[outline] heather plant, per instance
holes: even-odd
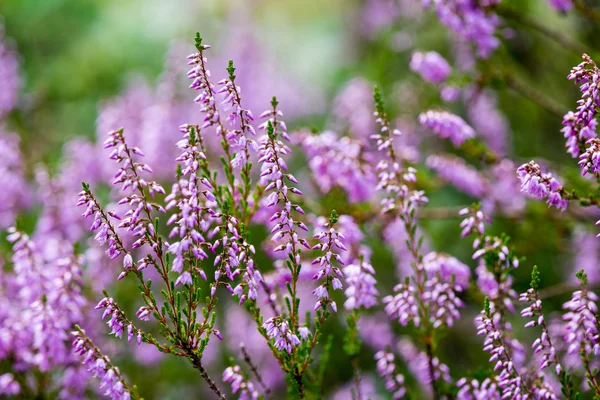
[[[221,61],[198,33],[194,38],[194,52],[185,58],[173,49],[156,89],[136,80],[119,96],[102,104],[97,122],[99,141],[76,139],[67,142],[59,165],[29,165],[17,135],[7,132],[19,127],[21,78],[16,50],[0,35],[0,172],[0,229],[5,230],[0,268],[0,398],[106,398],[121,400],[180,396],[227,399],[404,399],[559,399],[599,398],[600,318],[598,314],[598,249],[591,222],[600,218],[597,184],[600,171],[600,142],[597,136],[598,70],[595,51],[537,20],[512,1],[422,1],[423,13],[448,30],[453,53],[412,47],[403,65],[420,90],[383,81],[377,86],[361,76],[348,81],[336,97],[322,127],[288,126],[288,117],[301,115],[314,104],[288,92],[265,101],[264,91],[284,84],[273,74],[263,86],[237,60]],[[572,111],[519,76],[517,66],[505,64],[515,34],[513,23],[529,28],[582,59],[558,85],[575,84],[580,93]],[[555,133],[565,144],[563,163],[518,155],[511,140],[511,121],[499,101],[507,88],[556,120]],[[416,12],[409,1],[370,0],[363,3],[361,33],[373,41],[394,31]],[[597,11],[583,0],[547,1],[550,11],[598,21]],[[566,247],[574,256],[556,284],[556,271],[565,261],[551,254],[536,265],[525,257],[553,246]],[[406,46],[397,31],[390,47]],[[406,31],[419,35],[419,17]]]

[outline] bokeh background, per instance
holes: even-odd
[[[228,59],[234,59],[247,106],[257,114],[268,107],[270,96],[277,95],[291,131],[306,129],[319,133],[330,128],[346,134],[349,128],[339,124],[340,115],[362,116],[358,122],[367,132],[376,130],[370,119],[372,84],[382,87],[390,113],[413,138],[421,180],[431,202],[420,220],[429,248],[451,254],[472,267],[470,240],[462,240],[455,211],[477,199],[446,183],[424,164],[429,154],[455,151],[417,125],[417,114],[431,108],[445,108],[460,115],[477,127],[489,123],[504,135],[502,149],[518,165],[536,157],[574,187],[590,193],[591,183],[580,178],[576,163],[564,152],[560,115],[547,109],[573,110],[580,91],[565,78],[571,67],[579,63],[580,53],[555,42],[521,19],[505,17],[500,34],[502,45],[488,60],[477,62],[476,71],[467,69],[457,78],[456,85],[481,85],[490,93],[494,119],[465,100],[447,104],[441,101],[437,87],[426,83],[408,67],[414,50],[434,50],[445,56],[456,69],[469,60],[432,11],[423,11],[419,1],[401,0],[287,0],[283,1],[183,0],[163,1],[155,0],[1,0],[0,21],[10,45],[19,55],[22,88],[17,108],[5,118],[5,129],[18,134],[27,178],[35,183],[37,166],[44,165],[51,177],[61,173],[67,152],[76,152],[81,160],[103,156],[94,146],[81,145],[102,140],[110,123],[136,126],[134,135],[141,147],[176,155],[175,147],[165,150],[170,138],[176,138],[177,125],[197,113],[193,93],[185,88],[185,56],[193,50],[192,38],[197,30],[213,48],[207,53],[214,76],[223,78]],[[526,258],[517,272],[514,287],[520,293],[527,288],[532,265],[538,265],[543,272],[542,285],[549,289],[546,309],[557,311],[569,297],[575,271],[585,267],[593,285],[600,283],[599,252],[593,225],[598,210],[575,209],[563,214],[540,203],[519,197],[518,188],[498,194],[507,202],[516,201],[515,209],[496,211],[491,231],[510,235],[517,254]],[[115,342],[106,350],[147,399],[201,398],[205,389],[197,374],[184,361],[161,356],[150,349],[136,350]],[[489,369],[472,321],[481,307],[481,298],[467,294],[470,303],[458,327],[449,332],[440,349],[440,358],[450,366],[455,379],[475,369]],[[600,54],[598,25],[574,13],[560,15],[543,0],[507,0],[503,4],[581,44],[590,55]],[[394,283],[398,281],[400,256],[394,249],[402,246],[392,230],[385,238],[366,230],[365,243],[371,246],[381,294],[390,294]],[[230,302],[220,306],[231,329],[223,326],[230,344],[214,349],[210,369],[217,377],[231,355],[237,355],[236,341],[252,339]],[[338,399],[348,398],[353,369],[336,341],[326,376],[326,396]],[[319,191],[317,183],[310,192],[311,201],[320,205],[313,212],[333,209],[360,217],[362,210],[360,203],[350,203],[342,190]],[[113,289],[111,281],[104,283],[124,306],[134,311],[138,301],[133,286],[124,283]],[[385,399],[381,382],[374,379],[373,349],[364,345],[361,361],[366,376]],[[484,71],[507,71],[528,90],[527,96],[506,81]],[[32,230],[40,215],[40,207],[32,206],[21,215]],[[327,330],[341,339],[344,322],[342,317],[328,324]],[[520,319],[515,317],[515,334],[529,344],[533,333],[523,331]],[[292,165],[306,169],[306,160],[299,151]],[[157,166],[165,183],[172,164]],[[411,330],[394,326],[397,335],[411,335]],[[274,386],[281,388],[281,378],[273,371]],[[254,236],[265,237],[264,228],[255,228]],[[92,168],[75,162],[70,168]],[[372,334],[386,340],[384,330]],[[8,243],[2,242],[2,251],[8,255]],[[270,260],[262,253],[263,264]]]

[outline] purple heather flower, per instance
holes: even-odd
[[[540,166],[535,161],[531,161],[522,165],[517,170],[517,175],[521,182],[521,191],[530,195],[538,199],[542,199],[547,198],[547,203],[563,211],[568,207],[568,199],[564,198],[565,194],[562,185],[553,177],[551,173],[542,173]]]
[[[460,223],[460,227],[463,228],[461,235],[463,238],[471,234],[475,234],[477,236],[483,236],[485,229],[485,223],[491,223],[490,217],[482,211],[477,208],[464,208],[459,211],[459,215],[465,216],[465,219]],[[481,241],[477,239],[474,243],[474,248],[478,248]]]
[[[596,303],[599,299],[597,295],[583,286],[582,290],[578,290],[574,292],[570,301],[564,303],[563,309],[568,310],[563,316],[565,334],[564,339],[568,346],[567,353],[574,354],[581,352],[588,356],[600,354],[600,341],[597,318],[598,309]]]
[[[346,251],[347,249],[343,242],[345,238],[343,234],[339,232],[335,229],[335,224],[339,220],[337,215],[333,210],[331,219],[324,224],[325,231],[317,233],[313,236],[321,242],[313,246],[313,250],[319,250],[326,254],[318,257],[311,263],[314,265],[318,264],[319,270],[313,275],[313,280],[325,281],[312,291],[313,295],[317,296],[317,301],[314,307],[314,310],[330,305],[334,312],[337,312],[337,304],[329,297],[329,289],[342,289],[342,284],[339,278],[343,278],[343,274],[339,268],[333,265],[333,260],[342,265],[344,265],[341,255],[334,251]]]
[[[469,286],[470,276],[471,275],[469,267],[456,258],[446,254],[434,252],[430,252],[423,257],[423,266],[429,279],[439,276],[443,282],[450,282],[454,281],[460,288],[465,289]]]
[[[583,61],[577,66],[572,68],[568,76],[568,80],[574,80],[576,85],[580,85],[580,89],[582,93],[582,98],[577,101],[578,106],[576,112],[569,112],[564,116],[562,132],[567,140],[566,142],[567,152],[574,158],[578,156],[587,140],[597,137],[596,129],[597,125],[597,121],[595,120],[596,108],[600,103],[600,99],[598,93],[598,80],[600,77],[600,72],[595,62],[586,54],[582,55]]]
[[[413,285],[409,282],[398,283],[394,288],[394,296],[389,295],[383,298],[382,301],[385,305],[385,311],[388,316],[398,321],[402,326],[406,326],[409,322],[413,322],[415,326],[419,326],[421,318],[419,314],[419,307],[417,299],[417,291]]]
[[[475,131],[460,117],[454,114],[444,111],[439,111],[431,110],[419,115],[419,123],[425,127],[429,128],[443,139],[449,139],[455,147],[459,147],[463,142],[475,136]]]
[[[75,338],[73,344],[74,352],[83,357],[83,363],[94,376],[100,380],[100,387],[104,395],[114,400],[130,400],[131,395],[118,368],[112,365],[108,357],[102,354],[98,349],[85,334],[84,330],[78,330],[71,333]]]
[[[9,396],[16,396],[20,394],[21,388],[19,384],[11,373],[5,373],[0,376],[0,395]]]
[[[524,381],[517,369],[508,351],[507,346],[504,342],[502,332],[498,330],[492,318],[488,300],[486,300],[486,309],[478,318],[479,325],[477,335],[485,335],[484,346],[484,351],[488,352],[492,355],[488,362],[494,363],[494,370],[497,374],[498,386],[502,392],[503,398],[508,398],[520,400],[525,400],[530,397]]]
[[[287,165],[283,157],[292,151],[279,138],[289,140],[286,125],[280,118],[283,114],[274,107],[278,104],[273,98],[274,109],[263,112],[260,117],[268,120],[258,127],[267,133],[260,138],[259,159],[261,166],[261,183],[265,185],[265,193],[271,192],[266,199],[268,208],[278,205],[281,209],[272,214],[269,222],[277,222],[271,230],[272,235],[271,240],[276,243],[284,240],[284,244],[278,245],[274,250],[275,252],[282,251],[293,258],[296,263],[300,265],[299,244],[310,250],[310,246],[306,240],[298,236],[298,229],[309,231],[302,221],[295,220],[291,213],[292,209],[299,214],[304,214],[304,210],[299,205],[292,203],[289,194],[302,195],[301,191],[294,186],[298,183],[297,179],[287,171]]]
[[[473,42],[477,49],[477,53],[479,57],[486,58],[499,46],[500,42],[494,35],[497,28],[500,22],[498,16],[488,7],[497,3],[500,0],[488,0],[484,2],[479,2],[472,0],[461,1],[453,0],[423,0],[424,7],[432,6],[435,10],[441,23],[445,25],[459,36],[464,41]]]
[[[582,175],[585,176],[589,172],[596,175],[600,174],[600,139],[593,138],[586,141],[587,149],[579,156],[580,160],[578,164],[579,164],[582,169]]]
[[[223,381],[231,384],[232,392],[233,394],[237,394],[237,398],[241,400],[255,400],[259,398],[260,394],[256,389],[254,384],[250,381],[241,373],[241,368],[237,365],[232,366],[224,370],[222,377]]]
[[[281,351],[285,350],[290,355],[293,347],[298,346],[301,342],[297,336],[292,331],[289,327],[287,322],[280,317],[271,317],[262,326],[266,331],[267,335],[274,341],[274,346]]]
[[[570,11],[573,6],[573,4],[572,0],[547,0],[550,6],[560,12],[565,13],[569,11]]]
[[[432,155],[427,158],[426,163],[427,166],[437,172],[440,177],[465,193],[477,198],[483,197],[488,191],[490,184],[477,169],[467,164],[463,159],[448,155]]]
[[[445,58],[435,51],[430,51],[428,52],[417,52],[413,53],[410,62],[410,68],[411,70],[420,74],[423,79],[434,84],[441,84],[448,78],[451,73],[451,68]]]
[[[498,392],[498,387],[495,379],[489,378],[485,378],[481,383],[475,379],[470,379],[463,377],[456,382],[456,386],[460,389],[457,394],[457,399],[464,400],[478,400],[482,399],[493,400],[501,400],[501,396]]]
[[[444,82],[452,72],[452,69],[444,57],[443,57],[436,51],[429,51],[425,53],[419,51],[414,52],[410,60],[410,69],[419,74],[425,80],[432,83],[439,84]]]
[[[461,93],[461,89],[459,87],[450,85],[443,85],[440,91],[440,96],[443,101],[449,103],[453,103],[457,101],[460,97]]]
[[[377,372],[384,380],[386,390],[391,393],[394,400],[404,398],[407,392],[405,385],[404,376],[398,372],[395,362],[395,357],[391,352],[380,351],[374,355],[377,362]]]
[[[317,185],[322,193],[328,193],[334,186],[338,186],[345,190],[348,195],[350,202],[361,202],[369,200],[373,189],[376,183],[376,176],[370,163],[375,161],[369,159],[361,141],[347,137],[340,137],[332,131],[326,131],[318,135],[308,134],[302,138],[301,142]]]
[[[454,321],[460,318],[459,308],[463,308],[465,305],[456,294],[462,292],[462,288],[452,282],[443,282],[440,277],[437,276],[432,278],[428,278],[425,282],[425,287],[422,295],[422,299],[430,311],[430,321],[434,329],[442,326],[453,327]]]
[[[556,349],[553,344],[544,317],[542,307],[542,302],[536,289],[531,288],[520,295],[520,301],[530,303],[530,306],[521,311],[521,317],[533,319],[527,323],[525,327],[541,326],[542,330],[541,336],[535,340],[532,346],[536,354],[541,353],[541,360],[540,369],[544,369],[555,364],[556,375],[561,375],[562,367],[556,355]]]
[[[96,309],[104,309],[102,317],[103,320],[110,316],[110,319],[106,322],[111,329],[110,333],[121,339],[124,333],[127,333],[127,341],[130,342],[136,335],[137,345],[141,344],[142,338],[142,331],[134,327],[131,321],[128,320],[123,312],[112,298],[104,298],[97,304]]]
[[[377,299],[379,293],[375,286],[376,282],[374,277],[375,272],[367,257],[363,254],[360,259],[356,260],[342,269],[345,276],[345,281],[348,286],[345,292],[347,299],[343,306],[348,310],[364,308],[370,308],[377,304]]]

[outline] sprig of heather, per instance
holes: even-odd
[[[238,394],[238,398],[241,400],[256,400],[262,395],[256,388],[253,382],[243,375],[241,369],[238,365],[234,365],[225,369],[222,375],[223,381],[231,385],[232,394]]]
[[[446,111],[430,110],[420,114],[418,118],[420,124],[425,127],[429,128],[443,139],[448,139],[455,147],[459,147],[461,145],[467,140],[473,138],[476,134],[472,127],[467,124],[461,117]]]
[[[384,380],[386,390],[391,393],[394,400],[404,398],[407,393],[404,376],[399,372],[395,363],[395,358],[394,354],[386,351],[379,351],[375,356],[377,372]]]
[[[255,137],[256,133],[252,123],[254,118],[250,110],[243,108],[241,104],[241,88],[235,82],[236,77],[235,72],[235,68],[231,59],[227,68],[228,74],[228,78],[222,80],[218,83],[223,87],[218,92],[224,94],[225,98],[221,104],[225,107],[225,111],[232,109],[227,119],[233,128],[239,119],[239,129],[232,129],[227,132],[226,138],[233,146],[237,151],[230,163],[234,168],[241,167],[241,171],[242,187],[240,191],[240,208],[241,216],[246,224],[249,222],[249,212],[248,204],[251,187],[251,178],[250,173],[252,166],[249,160],[250,156],[250,149],[254,152],[258,152],[258,145],[255,140],[248,137],[249,134]]]
[[[267,132],[260,138],[259,159],[261,166],[261,183],[265,185],[264,192],[271,192],[267,198],[267,207],[273,207],[281,203],[281,208],[272,215],[269,222],[277,222],[270,232],[274,234],[270,239],[276,243],[285,242],[276,247],[274,251],[284,251],[288,258],[287,262],[292,275],[291,284],[288,288],[291,297],[291,301],[286,302],[290,316],[290,323],[292,331],[297,332],[299,322],[297,290],[296,286],[300,269],[300,244],[310,250],[311,248],[307,241],[298,235],[298,229],[308,231],[307,227],[300,221],[293,218],[292,210],[299,214],[304,214],[303,208],[291,201],[289,194],[302,195],[302,191],[291,185],[299,183],[295,177],[287,172],[288,168],[283,156],[289,154],[291,150],[280,138],[289,140],[284,122],[279,119],[283,114],[277,109],[278,103],[277,99],[273,98],[271,104],[273,108],[262,113],[260,117],[267,119],[258,128]]]
[[[345,281],[348,286],[344,293],[347,298],[344,304],[346,310],[368,309],[374,306],[378,303],[378,299],[379,293],[376,287],[375,270],[365,255],[361,254],[358,259],[343,268],[343,272],[345,275]]]
[[[324,225],[325,231],[316,234],[313,236],[321,242],[313,246],[313,250],[319,250],[326,253],[325,255],[317,257],[312,264],[318,264],[320,269],[313,275],[313,280],[325,281],[312,292],[318,299],[314,307],[315,310],[322,309],[322,313],[326,311],[328,304],[334,312],[337,312],[337,304],[330,298],[329,291],[331,289],[337,290],[342,288],[342,284],[339,278],[343,278],[343,274],[339,268],[333,265],[333,260],[337,261],[340,265],[345,265],[340,254],[334,252],[334,248],[345,252],[347,249],[343,243],[344,235],[335,229],[335,225],[338,221],[338,216],[335,210],[333,210],[329,219]]]
[[[426,81],[436,84],[440,84],[446,81],[452,71],[450,66],[446,59],[436,52],[434,51],[424,52],[417,51],[412,54],[409,66],[411,70],[419,74]]]
[[[75,338],[73,344],[75,353],[83,357],[82,363],[87,366],[89,371],[97,378],[100,379],[100,389],[104,390],[104,395],[114,400],[120,400],[139,399],[136,390],[128,385],[124,377],[118,368],[112,364],[109,358],[103,354],[99,348],[86,335],[85,331],[77,325],[72,333]]]
[[[520,399],[524,400],[530,398],[532,394],[530,389],[526,387],[526,383],[524,379],[520,374],[507,349],[507,345],[504,341],[502,332],[496,327],[490,305],[490,300],[486,297],[483,313],[477,319],[479,323],[477,335],[485,335],[484,346],[484,350],[493,354],[488,362],[495,363],[494,370],[498,375],[498,385],[502,392],[503,398]]]
[[[509,238],[504,235],[498,236],[485,235],[485,223],[492,220],[479,209],[479,204],[472,207],[463,209],[458,213],[466,218],[459,225],[463,228],[462,236],[475,235],[473,246],[474,252],[472,258],[478,259],[480,264],[477,271],[480,290],[491,302],[491,310],[496,328],[502,333],[503,340],[511,354],[513,361],[520,365],[524,355],[523,346],[512,336],[512,326],[506,319],[506,312],[515,313],[513,301],[518,295],[512,287],[512,277],[509,273],[519,266],[519,260],[513,250],[509,249],[508,244]]]
[[[200,92],[193,102],[199,103],[202,107],[200,111],[204,114],[204,118],[203,125],[199,128],[215,127],[216,134],[222,138],[221,144],[225,153],[224,171],[227,179],[232,196],[235,197],[235,187],[233,167],[232,163],[233,157],[229,140],[237,136],[228,137],[229,133],[222,122],[217,107],[217,101],[216,97],[217,91],[210,79],[211,75],[210,70],[207,69],[207,59],[204,54],[204,51],[210,49],[211,45],[202,44],[203,40],[198,32],[195,37],[195,45],[197,52],[191,54],[187,57],[188,61],[188,65],[193,66],[187,73],[188,78],[193,80],[190,88]]]
[[[110,335],[114,333],[115,337],[122,338],[126,329],[127,335],[127,341],[130,342],[135,335],[138,346],[142,341],[142,331],[134,326],[132,322],[127,318],[125,314],[120,308],[113,298],[106,296],[96,305],[95,309],[104,309],[102,317],[103,320],[110,315],[110,319],[106,323],[111,329]]]
[[[562,385],[562,394],[568,399],[576,399],[578,394],[575,393],[571,376],[563,368],[557,355],[557,351],[552,341],[549,330],[544,317],[542,306],[542,302],[539,296],[540,278],[540,273],[537,266],[533,266],[532,277],[530,288],[526,292],[521,294],[519,300],[531,304],[521,311],[521,316],[525,318],[533,318],[524,327],[531,327],[540,326],[542,331],[541,336],[535,340],[532,346],[536,354],[541,353],[542,357],[540,367],[541,371],[553,365],[555,366],[555,371]]]
[[[577,102],[578,106],[575,112],[569,111],[563,118],[563,127],[561,131],[566,139],[567,152],[574,158],[578,157],[585,147],[586,142],[591,139],[597,137],[596,128],[597,128],[596,111],[596,107],[600,105],[600,99],[598,93],[598,80],[600,77],[600,72],[596,64],[587,54],[582,54],[583,61],[578,65],[572,68],[567,78],[574,81],[576,85],[579,85],[582,94],[581,98]]]
[[[543,199],[547,198],[547,203],[563,211],[568,207],[570,197],[568,193],[557,179],[550,173],[543,173],[539,165],[535,161],[531,161],[522,165],[517,169],[517,175],[521,182],[521,191],[530,195],[538,199]]]
[[[92,230],[98,230],[97,239],[102,244],[108,241],[110,257],[115,258],[124,253],[124,270],[120,279],[132,272],[136,275],[143,298],[159,324],[160,331],[167,340],[179,350],[160,344],[148,335],[148,339],[159,351],[186,357],[200,373],[211,389],[220,399],[224,397],[214,382],[208,375],[202,364],[202,353],[208,344],[209,334],[213,333],[219,338],[220,332],[214,329],[215,315],[204,312],[205,319],[202,324],[196,321],[196,309],[200,300],[198,285],[187,271],[180,275],[178,283],[187,284],[187,308],[180,308],[182,292],[175,291],[174,284],[169,278],[165,250],[167,245],[155,230],[159,220],[152,221],[152,210],[166,211],[161,206],[148,200],[147,189],[152,196],[155,192],[164,193],[163,189],[157,183],[141,178],[137,171],[152,172],[149,167],[134,160],[133,155],[144,155],[138,148],[130,148],[127,144],[122,130],[109,132],[109,138],[105,143],[105,147],[114,148],[110,157],[123,165],[115,177],[114,184],[122,184],[123,189],[130,189],[133,193],[120,201],[134,207],[126,212],[125,217],[120,226],[132,232],[135,237],[140,237],[131,245],[134,249],[148,243],[155,254],[148,254],[136,263],[127,249],[108,217],[119,218],[115,213],[105,212],[98,203],[87,184],[83,183],[84,189],[80,194],[78,204],[87,206],[84,217],[95,214]],[[151,281],[145,279],[142,270],[152,264],[158,272],[165,285],[165,289],[162,293],[166,301],[160,309],[151,290]]]
[[[376,140],[379,151],[385,151],[386,157],[379,162],[376,168],[378,172],[379,181],[377,188],[390,196],[382,200],[382,213],[397,212],[404,224],[408,237],[406,244],[411,254],[414,275],[411,282],[408,276],[404,283],[396,285],[393,296],[387,296],[382,300],[386,305],[386,312],[389,316],[397,318],[402,325],[412,322],[417,326],[421,325],[421,335],[427,354],[432,387],[435,396],[439,396],[433,362],[435,357],[433,349],[435,329],[431,320],[431,312],[428,299],[433,298],[425,292],[431,288],[426,287],[427,277],[423,267],[422,242],[422,237],[417,233],[416,210],[428,201],[423,191],[408,188],[416,182],[416,170],[409,165],[402,166],[394,151],[393,136],[401,135],[397,129],[390,133],[390,126],[379,89],[376,87],[374,93],[376,122],[380,125],[380,133],[371,137]]]
[[[568,346],[567,353],[572,354],[579,353],[581,359],[585,370],[588,385],[594,392],[596,396],[600,396],[600,385],[596,377],[597,373],[597,369],[590,366],[592,358],[600,353],[600,324],[598,316],[598,308],[596,304],[599,298],[596,294],[588,289],[588,281],[587,276],[582,269],[576,275],[580,282],[580,290],[574,292],[570,301],[566,302],[563,307],[567,312],[563,316],[565,334],[564,339]]]

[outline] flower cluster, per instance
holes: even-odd
[[[524,400],[530,398],[529,390],[525,386],[524,380],[517,370],[515,365],[508,352],[507,347],[502,338],[502,334],[494,324],[491,313],[489,300],[487,298],[484,310],[477,320],[479,324],[478,328],[478,335],[485,335],[484,346],[484,350],[488,352],[492,355],[489,361],[495,364],[494,369],[498,374],[498,386],[502,392],[503,398],[521,399]]]
[[[542,173],[540,166],[535,161],[531,161],[522,165],[517,169],[517,175],[521,182],[521,191],[530,195],[538,199],[543,199],[547,198],[547,203],[563,211],[568,207],[568,199],[563,187],[557,179],[550,173]]]
[[[494,50],[499,46],[500,42],[494,35],[500,21],[498,17],[492,10],[487,8],[499,2],[499,0],[489,0],[482,2],[478,2],[454,0],[440,0],[436,1],[426,0],[422,0],[425,7],[433,5],[440,21],[443,24],[456,33],[462,40],[473,42],[477,49],[478,55],[483,58],[489,57]]]
[[[71,333],[75,338],[73,343],[74,351],[83,358],[82,362],[94,376],[100,380],[100,387],[104,395],[114,400],[127,400],[131,399],[131,391],[118,368],[112,365],[109,358],[101,353],[100,351],[86,335],[85,330],[79,329]]]
[[[233,394],[238,394],[240,400],[255,400],[259,398],[260,394],[256,389],[253,383],[250,381],[241,373],[241,368],[237,365],[228,367],[223,373],[222,376],[223,381],[231,384],[231,389]]]
[[[567,312],[562,316],[565,323],[565,334],[564,339],[568,346],[568,353],[573,354],[581,352],[583,356],[600,355],[600,338],[597,319],[598,309],[596,303],[599,298],[595,293],[588,290],[587,285],[587,275],[580,270],[578,277],[581,282],[581,289],[574,292],[570,301],[563,304],[563,308]]]
[[[319,266],[319,270],[314,274],[313,279],[319,281],[325,281],[312,292],[318,299],[314,307],[315,311],[323,306],[324,310],[329,304],[334,311],[337,312],[337,304],[330,298],[329,289],[342,289],[342,284],[339,278],[343,278],[343,274],[339,268],[333,265],[333,259],[343,266],[343,260],[340,254],[334,252],[334,248],[344,251],[348,249],[343,243],[344,235],[339,232],[335,229],[335,225],[338,221],[338,214],[333,210],[328,222],[324,224],[325,231],[315,234],[314,237],[322,242],[313,246],[313,250],[319,250],[326,254],[318,257],[311,264]]]
[[[377,373],[384,379],[386,390],[391,393],[394,400],[403,398],[407,393],[404,380],[404,376],[398,372],[395,363],[395,358],[393,353],[382,351],[375,354],[375,359],[377,362]]]
[[[447,79],[451,72],[451,68],[447,61],[438,53],[434,51],[430,51],[425,53],[419,52],[413,53],[410,63],[410,68],[421,75],[424,80],[436,84],[441,84]]]
[[[345,281],[348,286],[345,292],[347,299],[343,306],[348,310],[358,309],[362,307],[366,309],[370,308],[377,304],[377,299],[379,293],[375,286],[377,282],[374,277],[375,271],[367,258],[363,254],[359,259],[344,267],[343,270],[345,277]]]
[[[286,351],[289,355],[292,351],[292,348],[299,345],[301,343],[298,337],[291,331],[287,322],[279,317],[271,317],[261,326],[266,330],[267,334],[274,342],[274,347],[281,351]]]
[[[600,103],[597,83],[600,73],[594,61],[586,54],[584,54],[582,63],[572,68],[568,76],[568,80],[574,80],[575,84],[580,85],[580,89],[583,97],[577,102],[578,106],[575,112],[569,112],[564,116],[562,132],[567,140],[566,142],[567,152],[574,158],[579,156],[587,141],[597,136],[596,130],[597,126],[596,115],[596,108]]]
[[[420,114],[418,119],[420,124],[430,129],[442,138],[450,140],[454,146],[458,147],[464,142],[469,139],[475,137],[475,131],[460,117],[446,111],[440,111],[430,110]]]
[[[127,333],[127,341],[130,343],[134,336],[137,336],[137,343],[141,345],[142,337],[142,333],[139,329],[135,328],[131,322],[126,318],[125,314],[116,303],[113,298],[105,297],[97,304],[96,309],[104,309],[102,317],[103,321],[106,317],[111,316],[107,323],[111,330],[111,334],[112,334],[121,339],[126,329]]]

